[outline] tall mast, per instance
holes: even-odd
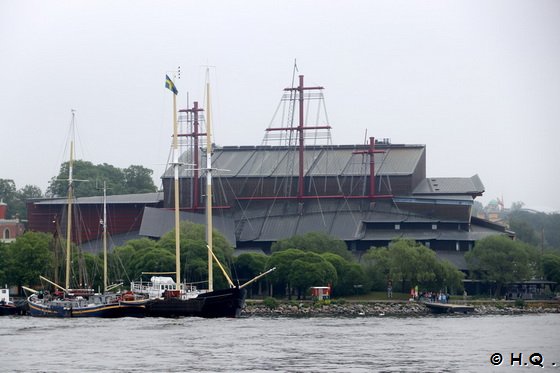
[[[66,248],[66,263],[65,284],[65,288],[68,289],[70,288],[70,272],[71,252],[72,220],[72,213],[73,191],[73,173],[74,151],[74,142],[75,110],[72,108],[71,136],[70,149],[70,155],[68,171],[69,175],[68,180],[67,207],[67,225]]]
[[[107,213],[106,204],[107,200],[106,191],[106,183],[104,180],[103,189],[103,246],[104,268],[104,293],[108,292],[107,291],[108,284],[107,265]]]
[[[212,136],[211,117],[210,94],[210,85],[207,80],[206,94],[207,92],[207,112],[206,116],[207,130],[207,134],[206,139],[207,143],[206,156],[207,171],[206,184],[206,206],[207,230],[206,234],[208,251],[208,290],[213,292],[213,251],[212,228],[212,165],[211,161],[212,153]]]
[[[173,155],[174,177],[174,201],[175,223],[175,233],[176,265],[176,285],[179,290],[181,281],[180,270],[181,263],[180,262],[180,216],[179,211],[180,207],[179,200],[179,162],[178,139],[177,117],[176,104],[176,95],[174,92],[173,97]]]

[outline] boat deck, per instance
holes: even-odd
[[[474,311],[474,306],[459,304],[442,303],[436,302],[424,302],[424,304],[428,309],[434,313],[462,313],[466,314]]]

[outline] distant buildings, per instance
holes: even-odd
[[[310,125],[304,120],[305,104],[312,99],[322,99],[321,87],[304,87],[301,75],[300,86],[287,89],[282,100],[291,105],[283,116],[289,119],[287,125],[267,129],[268,133],[281,133],[279,145],[215,147],[212,152],[214,225],[239,252],[250,251],[268,252],[273,242],[309,232],[322,232],[345,241],[349,249],[358,256],[371,247],[387,246],[391,240],[402,238],[415,240],[434,250],[439,257],[449,260],[462,270],[466,270],[464,255],[482,238],[497,234],[513,236],[504,226],[471,215],[474,199],[484,193],[484,186],[478,175],[467,177],[430,177],[426,175],[426,145],[393,144],[387,139],[380,141],[370,138],[368,144],[334,145],[317,143],[316,131],[329,131],[329,125]],[[111,196],[108,202],[108,217],[109,231],[116,240],[141,236],[156,238],[173,229],[174,172],[171,166],[162,177],[164,192],[141,195]],[[202,109],[195,103],[192,109],[182,110],[182,129],[180,135],[189,142],[181,157],[179,166],[181,219],[204,224],[206,153],[200,137],[207,135],[199,130]],[[61,233],[64,229],[64,199],[32,201],[28,206],[29,229]],[[102,215],[101,197],[77,198],[86,227],[76,234],[89,250],[96,251],[101,247],[95,240],[100,237],[99,221]]]
[[[7,204],[0,200],[0,241],[6,243],[12,242],[19,236],[23,234],[24,230],[24,225],[20,222],[19,218],[10,219],[6,219]]]

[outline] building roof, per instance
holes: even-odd
[[[292,147],[278,146],[227,146],[215,148],[212,159],[213,168],[218,169],[220,177],[292,177],[298,175],[299,161],[298,150]],[[306,146],[304,156],[304,175],[309,176],[359,176],[369,173],[369,157],[361,154],[352,154],[356,151],[362,151],[368,149],[367,145],[332,145],[328,146]],[[376,174],[380,176],[397,175],[410,175],[414,173],[425,152],[425,145],[390,145],[377,146],[386,152],[374,154],[375,168]],[[181,177],[191,176],[193,171],[191,166],[182,166],[180,172]],[[182,163],[192,163],[190,152],[185,152],[181,157]],[[164,172],[163,178],[173,178],[173,171],[171,167]],[[204,169],[205,157],[200,155],[200,166]]]
[[[129,194],[121,195],[107,195],[107,204],[156,204],[163,201],[163,192],[154,192],[152,193]],[[75,204],[95,204],[99,205],[103,204],[103,196],[92,196],[90,197],[81,197],[77,198],[72,202]],[[34,204],[39,205],[64,205],[68,202],[66,198],[54,198],[48,199],[34,201]]]
[[[175,218],[173,210],[157,208],[145,207],[139,234],[148,237],[159,238],[175,228]],[[213,217],[214,228],[224,235],[226,239],[232,247],[236,246],[234,223],[230,216],[215,214]],[[197,224],[206,224],[206,218],[204,214],[200,214],[189,212],[180,212],[180,221],[190,221]]]
[[[469,194],[475,196],[480,196],[484,191],[484,187],[478,175],[475,175],[469,178],[451,177],[439,177],[427,178],[419,183],[413,191],[413,195],[452,195]]]

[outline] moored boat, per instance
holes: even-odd
[[[459,304],[442,303],[436,302],[424,302],[423,304],[433,313],[437,314],[452,313],[462,313],[467,314],[475,311],[474,306]]]
[[[73,177],[74,143],[73,138],[70,144],[70,159],[68,163],[68,181],[66,245],[66,271],[65,288],[42,276],[40,278],[58,289],[56,292],[38,291],[25,287],[25,289],[32,293],[27,299],[29,314],[36,317],[123,317],[128,316],[143,317],[145,312],[145,302],[138,302],[133,299],[126,300],[118,293],[108,293],[107,279],[106,232],[106,190],[104,186],[104,216],[103,220],[104,242],[104,294],[96,294],[93,289],[70,289],[70,275],[72,243],[72,214],[74,181]],[[72,110],[72,134],[74,131],[74,110]]]
[[[25,313],[25,308],[23,303],[19,302],[14,302],[10,297],[9,290],[7,287],[0,289],[0,316],[11,315],[19,315]]]
[[[180,256],[179,183],[179,161],[177,124],[176,113],[176,96],[178,92],[172,80],[167,75],[165,86],[173,92],[173,156],[174,188],[175,234],[176,277],[177,281],[173,281],[170,277],[152,277],[151,285],[145,288],[150,298],[146,303],[146,316],[155,317],[174,317],[193,316],[209,318],[226,317],[238,317],[245,303],[246,291],[244,287],[249,283],[239,286],[234,285],[227,273],[214,254],[212,240],[212,167],[211,163],[212,151],[212,136],[210,114],[210,88],[208,82],[206,89],[207,98],[206,137],[206,237],[208,252],[208,289],[200,290],[180,282]],[[229,284],[229,288],[214,290],[213,285],[213,260],[217,263]],[[135,292],[141,292],[140,285],[132,283],[131,290]]]

